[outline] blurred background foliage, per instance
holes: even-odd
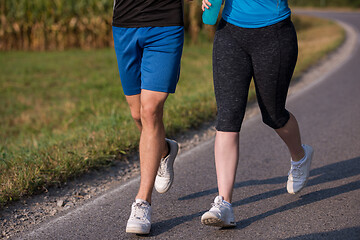
[[[111,28],[113,0],[6,0],[0,0],[0,50],[60,50],[72,48],[88,49],[108,47],[113,45]],[[215,30],[213,26],[204,27],[201,22],[201,17],[202,11],[200,7],[201,2],[197,0],[190,3],[184,2],[185,29],[189,32],[191,43],[196,43],[200,29],[206,28],[210,38],[212,37]]]
[[[72,48],[88,49],[95,48],[111,47],[113,45],[111,28],[113,0],[0,0],[0,50],[60,50]],[[198,41],[199,33],[202,32],[210,39],[212,39],[216,27],[202,24],[201,19],[201,0],[196,0],[189,2],[184,0],[184,12],[185,28],[189,42],[195,45]],[[291,6],[338,7],[352,7],[356,8],[360,7],[360,0],[290,0]]]
[[[360,0],[290,0],[289,2],[292,6],[311,7],[343,7],[360,8]]]

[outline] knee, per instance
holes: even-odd
[[[159,104],[153,104],[145,103],[147,104],[142,104],[141,109],[141,117],[140,119],[142,123],[152,123],[157,121],[160,119],[162,119],[163,109],[163,105]]]
[[[218,131],[229,132],[240,132],[240,130],[244,115],[244,113],[238,111],[234,111],[230,110],[231,111],[218,111],[217,121],[216,124],[216,128]]]
[[[131,111],[131,115],[133,119],[137,124],[141,124],[141,116],[139,111]]]
[[[263,122],[270,127],[274,129],[278,129],[284,127],[288,121],[290,117],[289,112],[288,113],[287,111],[280,115],[272,114],[267,115],[263,115]]]

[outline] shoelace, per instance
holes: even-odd
[[[161,159],[160,165],[158,171],[158,176],[163,177],[165,176],[166,170],[166,165],[167,159],[165,158],[166,159]]]
[[[212,205],[210,206],[215,207],[219,209],[221,206],[222,204],[223,206],[223,202],[217,201],[219,202],[214,202],[210,204]]]
[[[221,217],[223,213],[221,210],[221,206],[225,204],[221,201],[216,201],[218,202],[211,203],[212,209],[211,207],[210,211],[214,209],[212,208],[216,208],[217,210],[217,214],[221,215],[219,216]]]
[[[134,218],[141,219],[145,219],[145,217],[147,214],[147,207],[142,203],[136,203],[134,207]]]
[[[288,174],[288,175],[292,174],[292,177],[297,178],[299,178],[304,174],[302,170],[300,169],[303,163],[300,163],[302,164],[292,165],[290,170]]]

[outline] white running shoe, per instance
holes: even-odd
[[[166,157],[161,159],[154,186],[156,190],[160,193],[164,193],[168,191],[173,183],[174,175],[173,165],[176,157],[178,153],[179,147],[177,142],[173,140],[167,139],[165,139],[168,144],[169,148],[169,153]]]
[[[222,227],[232,227],[236,226],[236,223],[235,223],[233,210],[231,204],[224,201],[222,196],[217,196],[212,204],[212,208],[208,211],[202,215],[201,220],[202,224],[211,226]]]
[[[309,176],[310,169],[314,151],[312,147],[308,145],[303,144],[302,146],[304,150],[305,154],[304,158],[298,162],[291,161],[291,168],[288,174],[287,189],[288,193],[293,194],[297,193],[304,188],[308,180]]]
[[[127,233],[144,234],[148,234],[150,233],[151,223],[151,214],[152,210],[150,204],[146,201],[140,199],[136,199],[134,203],[132,204],[131,213],[127,223],[126,230]]]

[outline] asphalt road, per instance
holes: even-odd
[[[360,239],[360,49],[357,41],[357,47],[345,62],[321,81],[290,97],[287,107],[298,118],[304,143],[312,145],[315,150],[310,179],[306,188],[299,195],[289,195],[285,188],[289,166],[289,156],[284,145],[276,134],[262,123],[259,114],[244,123],[241,134],[240,159],[233,199],[233,203],[237,224],[237,228],[225,230],[204,226],[200,222],[200,216],[207,210],[217,193],[213,151],[213,139],[181,154],[175,165],[175,181],[170,191],[162,195],[154,192],[153,201],[153,221],[151,235],[144,237],[125,233],[126,222],[130,212],[130,206],[136,193],[139,182],[138,177],[63,215],[50,220],[30,232],[24,234],[20,239],[135,239],[139,238],[172,239],[331,239]],[[311,13],[320,16],[340,20],[354,27],[359,35],[360,27],[360,13]]]

